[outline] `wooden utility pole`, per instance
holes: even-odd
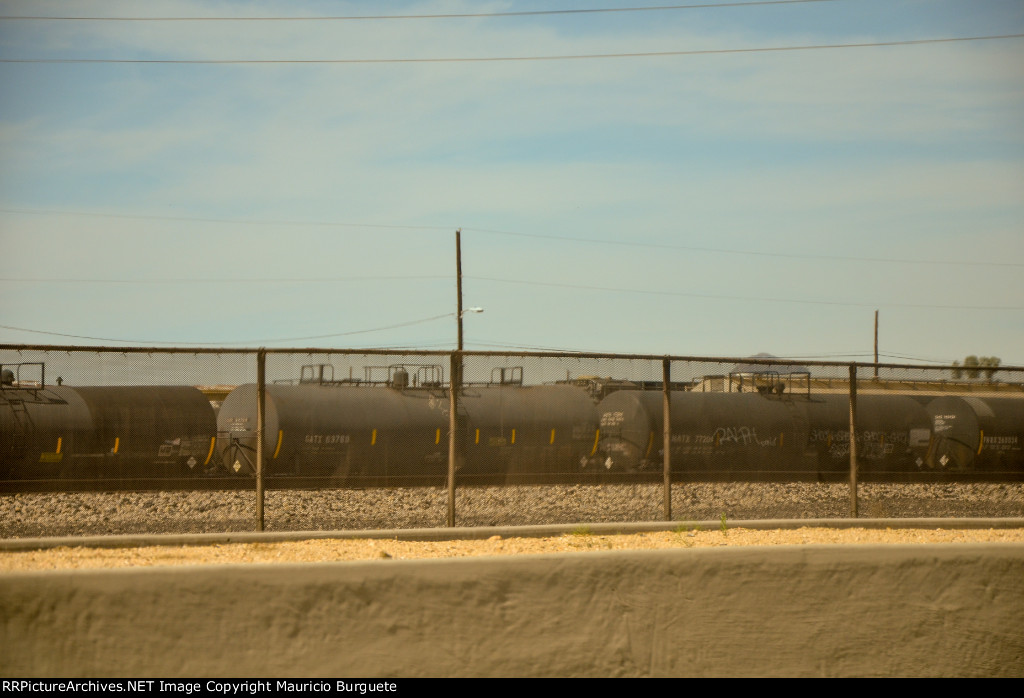
[[[450,363],[449,408],[449,449],[447,482],[448,492],[447,527],[455,527],[455,488],[457,419],[457,396],[461,385],[463,338],[462,285],[461,262],[461,229],[456,229],[457,314],[457,350],[452,354]]]
[[[670,379],[671,367],[671,361],[667,357],[663,359],[663,512],[664,520],[672,521],[671,502],[671,383]]]
[[[878,345],[879,311],[876,309],[874,316],[874,378],[878,379],[879,375],[878,362]]]
[[[457,284],[457,348],[460,353],[463,349],[463,320],[462,297],[461,249],[461,228],[456,230],[456,262]]]
[[[857,367],[854,362],[849,368],[849,469],[850,491],[850,515],[853,519],[858,517],[858,506],[857,489],[858,485],[856,432],[857,418]]]
[[[266,414],[266,375],[265,371],[266,359],[266,349],[261,347],[257,352],[257,395],[256,462],[256,494],[257,516],[257,531],[265,531],[265,521],[264,504],[265,496],[264,463],[265,458],[264,445]]]

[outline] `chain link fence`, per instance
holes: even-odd
[[[786,361],[770,357],[724,358],[545,353],[65,348],[8,345],[0,347],[3,378],[0,406],[0,537],[177,532],[323,530],[671,520],[684,526],[714,520],[857,517],[1007,517],[1024,515],[1024,368],[937,366]]]

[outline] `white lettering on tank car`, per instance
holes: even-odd
[[[351,437],[347,434],[306,434],[304,438],[305,443],[310,444],[347,444],[351,442]]]

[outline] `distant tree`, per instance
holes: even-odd
[[[1000,364],[1002,360],[998,357],[981,357],[979,360],[981,366],[985,366],[984,371],[986,380],[992,381],[997,371],[997,368]]]
[[[983,372],[987,381],[992,381],[1001,362],[1000,357],[980,357],[973,355],[968,355],[964,360],[962,364],[958,361],[953,362],[953,368],[951,372],[953,379],[960,379],[966,374],[966,378],[977,379]]]
[[[979,377],[980,373],[978,367],[980,364],[978,357],[974,355],[969,355],[964,360],[963,364],[966,370],[966,374],[968,378],[975,379]]]

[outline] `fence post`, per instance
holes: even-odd
[[[663,448],[664,512],[664,520],[672,521],[671,500],[671,480],[670,469],[671,463],[670,452],[671,436],[670,381],[671,363],[668,358],[663,358]]]
[[[852,518],[858,518],[857,483],[857,459],[856,426],[857,378],[857,367],[854,362],[849,368],[849,393],[850,415],[849,437],[850,475],[850,514]]]
[[[265,528],[264,503],[264,448],[265,418],[266,414],[265,405],[266,392],[265,371],[266,352],[265,348],[260,348],[257,352],[257,433],[256,456],[256,496],[257,518],[257,530],[262,532]]]
[[[456,351],[451,354],[450,366],[449,405],[449,443],[447,484],[448,492],[447,517],[447,527],[455,527],[455,485],[457,430],[458,426],[457,413],[458,405],[457,396],[461,388],[461,377],[462,361],[461,352]]]

